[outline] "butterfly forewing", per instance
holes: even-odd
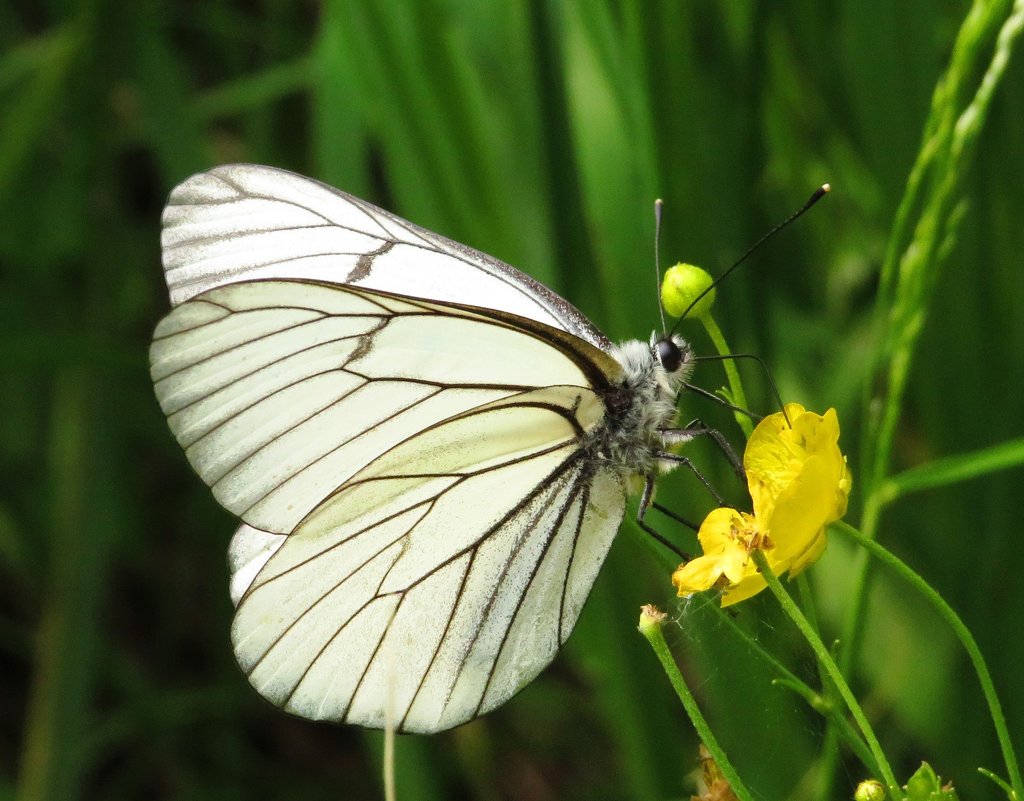
[[[257,165],[223,165],[188,179],[173,190],[164,212],[162,244],[165,274],[173,305],[223,284],[266,278],[298,278],[349,284],[421,298],[497,309],[559,328],[602,349],[611,344],[575,307],[530,277],[495,258],[420,227],[350,195],[313,180],[283,170]]]
[[[222,286],[176,307],[157,328],[151,352],[152,373],[160,403],[191,463],[225,507],[259,530],[286,534],[324,498],[369,461],[412,434],[483,403],[540,386],[566,384],[588,387],[602,375],[584,353],[567,352],[532,333],[468,310],[393,297],[362,289],[302,282],[260,281]]]

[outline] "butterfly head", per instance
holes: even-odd
[[[673,376],[682,371],[687,371],[692,366],[693,355],[689,345],[680,335],[663,335],[654,342],[653,347],[659,363],[669,375]]]
[[[694,361],[694,355],[691,347],[685,339],[678,335],[665,334],[657,337],[652,334],[651,343],[651,348],[654,364],[661,368],[659,377],[668,392],[673,396],[677,393],[681,384],[687,380],[692,372]]]

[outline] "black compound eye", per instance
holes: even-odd
[[[662,365],[669,373],[673,373],[680,368],[683,360],[683,355],[681,350],[673,341],[666,339],[657,341],[656,346],[659,359]]]

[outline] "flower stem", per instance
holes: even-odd
[[[858,726],[877,765],[867,767],[876,768],[887,788],[891,801],[896,801],[904,796],[874,731],[834,660],[811,625],[773,572],[764,553],[755,549],[751,555],[760,572],[783,609],[793,622],[811,647]]]
[[[693,725],[699,737],[709,752],[739,801],[753,801],[753,797],[740,778],[738,773],[719,744],[680,672],[665,640],[660,622],[649,621],[646,625],[642,622],[640,630],[653,649]]]
[[[726,358],[723,363],[729,385],[730,401],[735,405],[744,409],[749,408],[738,372],[733,361]],[[721,331],[711,314],[705,314],[700,319],[720,356],[728,356],[733,355]],[[746,416],[735,412],[735,418],[748,440],[753,430],[753,422]]]
[[[985,661],[977,644],[969,630],[957,614],[933,587],[901,560],[878,543],[866,537],[858,530],[846,523],[837,522],[835,528],[896,572],[920,593],[949,625],[960,641],[972,662],[988,706],[1000,745],[1006,769],[1016,799],[1024,799],[1024,785],[999,699]]]
[[[795,684],[783,678],[771,680],[773,685],[790,690],[799,696],[816,712],[821,715],[834,726],[836,732],[833,736],[833,745],[838,749],[838,743],[841,738],[860,760],[864,765],[871,765],[874,761],[872,755],[863,739],[829,699],[811,690],[803,683]],[[831,792],[820,797],[831,797]]]
[[[999,776],[991,771],[979,767],[977,771],[990,780],[1003,790],[1009,801],[1016,801],[1018,796],[1011,786]]]

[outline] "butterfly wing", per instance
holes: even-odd
[[[272,702],[301,716],[382,727],[389,716],[400,731],[432,732],[460,724],[505,702],[549,663],[570,632],[622,518],[624,498],[621,478],[588,462],[577,438],[587,415],[577,388],[552,387],[514,396],[467,411],[405,441],[358,473],[305,519],[270,558],[239,603],[231,635],[239,662],[255,687]]]
[[[164,269],[173,305],[221,284],[261,278],[303,278],[358,286],[427,299],[492,308],[537,321],[565,331],[603,350],[611,343],[575,307],[537,281],[497,259],[408,222],[369,203],[321,183],[284,170],[259,165],[237,164],[220,166],[189,178],[172,191],[164,212],[162,237]]]
[[[258,281],[222,286],[175,308],[157,327],[150,353],[155,392],[174,433],[196,471],[212,488],[220,504],[252,526],[273,533],[287,533],[324,498],[369,461],[403,439],[461,411],[520,392],[558,384],[601,388],[616,368],[610,357],[578,340],[522,319],[518,328],[506,321],[507,316],[340,286],[291,281]]]
[[[624,513],[623,479],[592,457],[583,442],[605,419],[601,393],[618,367],[604,352],[555,328],[507,313],[432,302],[353,287],[298,281],[248,281],[217,287],[179,305],[158,325],[150,355],[157,396],[190,461],[223,505],[245,521],[232,545],[233,595],[239,599],[232,636],[238,660],[256,688],[274,703],[303,716],[383,726],[389,705],[401,729],[431,732],[456,725],[503,702],[544,668],[570,631]]]

